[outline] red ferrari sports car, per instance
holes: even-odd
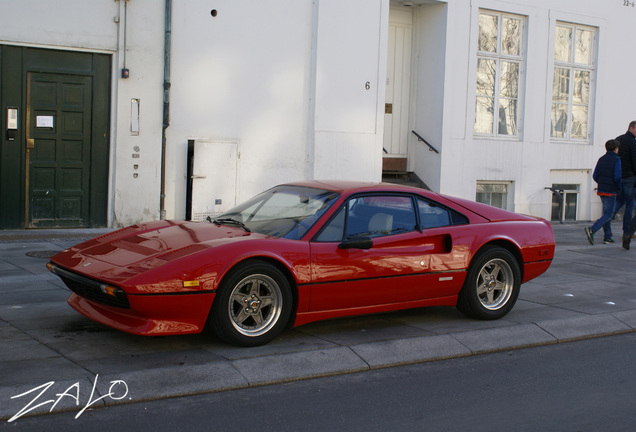
[[[309,181],[276,186],[209,222],[157,221],[131,226],[82,243],[54,255],[47,267],[61,278],[72,292],[67,302],[79,312],[100,323],[140,336],[197,333],[209,324],[221,340],[250,347],[269,342],[285,328],[324,319],[436,305],[455,306],[466,315],[480,319],[500,319],[512,309],[518,297],[521,284],[546,272],[554,256],[555,243],[551,225],[545,220],[423,190],[389,184]]]

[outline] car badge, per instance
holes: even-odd
[[[84,264],[83,263],[82,267],[87,267],[91,265],[93,263],[89,262],[88,262]]]

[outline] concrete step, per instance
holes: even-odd
[[[416,174],[412,172],[398,171],[383,171],[382,180],[383,182],[396,184],[415,187],[430,190],[430,189]]]

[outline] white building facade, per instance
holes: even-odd
[[[0,229],[63,227],[121,226],[153,219],[204,219],[278,183],[306,179],[341,179],[380,181],[384,172],[412,172],[433,190],[555,220],[591,220],[602,212],[591,173],[606,141],[623,133],[634,118],[630,73],[636,60],[622,50],[636,42],[630,28],[636,13],[632,0],[431,0],[392,2],[385,0],[95,0],[0,0],[0,128]]]

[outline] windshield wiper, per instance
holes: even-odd
[[[228,225],[233,225],[241,227],[244,231],[248,232],[252,232],[251,231],[243,222],[230,218],[220,218],[218,219],[213,219],[212,222],[213,223],[218,226],[223,224]]]

